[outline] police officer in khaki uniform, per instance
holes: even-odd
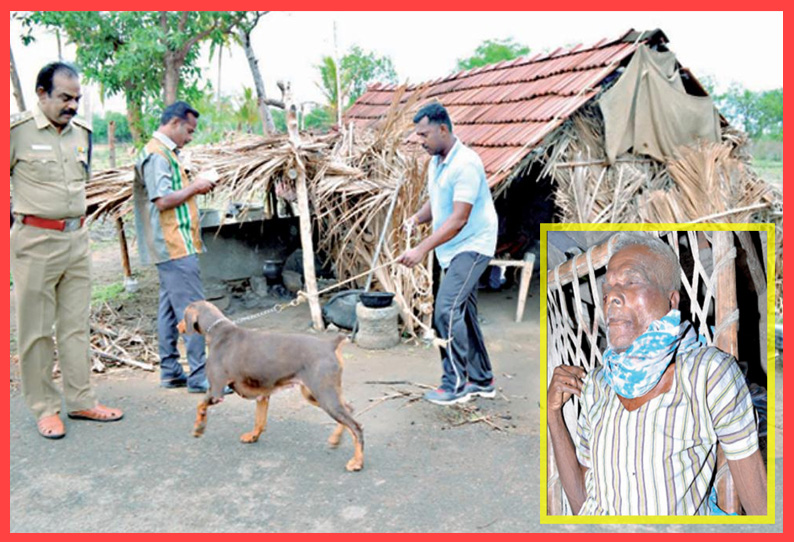
[[[10,166],[14,222],[10,237],[11,265],[16,300],[18,347],[24,397],[28,406],[36,417],[39,433],[46,438],[60,438],[66,434],[60,415],[61,396],[52,378],[54,359],[53,326],[56,334],[67,414],[70,418],[106,422],[121,419],[122,411],[98,404],[90,385],[89,318],[91,291],[89,237],[85,221],[86,205],[85,184],[89,177],[91,142],[90,127],[75,117],[80,97],[80,83],[76,70],[67,64],[57,62],[46,65],[38,74],[36,88],[39,101],[35,107],[11,124],[10,145]]]

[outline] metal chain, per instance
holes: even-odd
[[[303,301],[304,297],[300,296],[286,303],[277,304],[266,310],[250,315],[238,319],[232,320],[232,323],[238,324],[252,320],[274,313],[281,313],[285,308],[297,306]]]

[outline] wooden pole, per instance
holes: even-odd
[[[287,114],[287,131],[295,152],[296,173],[295,178],[297,202],[299,214],[300,233],[303,257],[303,265],[306,290],[314,328],[319,331],[324,330],[324,326],[318,293],[314,263],[314,255],[311,220],[306,181],[306,172],[305,167],[298,153],[301,144],[297,121],[297,108],[293,100],[291,90],[288,85],[285,94],[285,103]]]
[[[129,254],[128,245],[124,228],[124,223],[122,218],[118,217],[115,224],[120,247],[123,271],[125,279],[125,287],[130,288],[132,281],[132,275]],[[116,156],[115,133],[116,125],[115,121],[111,120],[108,123],[108,136],[109,158],[109,164],[111,168],[116,168]]]
[[[10,75],[13,88],[13,92],[19,111],[22,112],[26,110],[23,94],[13,54],[13,49],[10,49]]]
[[[564,286],[578,278],[588,274],[588,264],[586,256],[566,261],[560,266],[559,273],[560,286]],[[593,248],[592,259],[592,263],[595,270],[606,265],[610,257],[609,242],[605,242]],[[554,269],[550,269],[547,274],[547,288],[552,288],[557,286]],[[574,263],[578,264],[574,269]]]
[[[762,254],[760,259],[755,249],[751,232],[745,231],[737,232],[737,236],[745,253],[748,266],[757,296],[757,305],[760,317],[759,324],[759,331],[760,363],[762,368],[765,373],[767,372],[767,299],[767,289],[765,269],[763,262],[765,254]],[[761,232],[762,237],[766,236],[766,232]]]
[[[717,329],[721,330],[715,338],[715,345],[720,349],[734,356],[738,356],[738,320],[729,324],[725,324],[737,308],[737,301],[734,246],[733,239],[733,232],[715,232],[713,234],[713,245],[712,249],[714,265],[717,274],[713,286],[715,290],[715,320]],[[722,448],[718,446],[717,457],[717,474],[715,483],[717,490],[719,506],[727,513],[739,513],[741,508],[735,486]]]
[[[108,136],[109,158],[109,164],[111,168],[116,168],[116,156],[115,133],[116,125],[115,121],[111,120],[108,123]]]

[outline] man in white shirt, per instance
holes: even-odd
[[[495,397],[492,369],[477,318],[477,283],[494,255],[497,238],[497,216],[481,159],[476,152],[466,146],[453,134],[451,120],[445,108],[440,103],[431,103],[420,109],[413,120],[423,147],[432,157],[428,167],[428,186],[429,200],[405,222],[408,228],[432,221],[433,233],[400,257],[400,263],[411,268],[424,259],[429,251],[433,249],[444,274],[435,301],[434,322],[437,333],[449,343],[441,349],[443,374],[440,387],[424,395],[426,400],[443,405],[465,402],[476,396]]]

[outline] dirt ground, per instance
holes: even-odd
[[[324,412],[307,404],[297,389],[285,390],[272,398],[268,429],[257,444],[240,444],[239,436],[253,427],[254,404],[235,396],[210,409],[207,432],[200,440],[190,436],[198,396],[158,387],[158,375],[135,369],[115,368],[93,378],[101,402],[122,408],[127,415],[119,423],[99,424],[66,420],[67,438],[52,442],[40,437],[18,389],[18,369],[12,357],[10,417],[10,532],[585,532],[778,531],[782,530],[782,438],[777,439],[777,524],[764,526],[664,526],[539,525],[540,492],[539,277],[534,277],[523,323],[514,322],[516,291],[480,294],[483,333],[494,365],[498,398],[470,403],[476,410],[441,407],[404,398],[377,400],[402,391],[414,397],[424,391],[415,384],[437,385],[441,366],[435,349],[407,343],[386,351],[368,351],[351,344],[345,345],[344,391],[366,431],[365,470],[348,474],[343,467],[353,451],[348,437],[336,451],[324,443],[334,425]],[[112,235],[99,231],[94,237],[94,275],[97,285],[120,281],[117,245]],[[266,316],[245,325],[265,329],[311,332],[308,308],[304,305],[276,316]],[[131,302],[151,306],[151,326],[156,315],[156,276],[137,267],[141,289]],[[777,391],[778,417],[782,416],[782,370]],[[14,306],[12,294],[12,353],[14,349]]]

